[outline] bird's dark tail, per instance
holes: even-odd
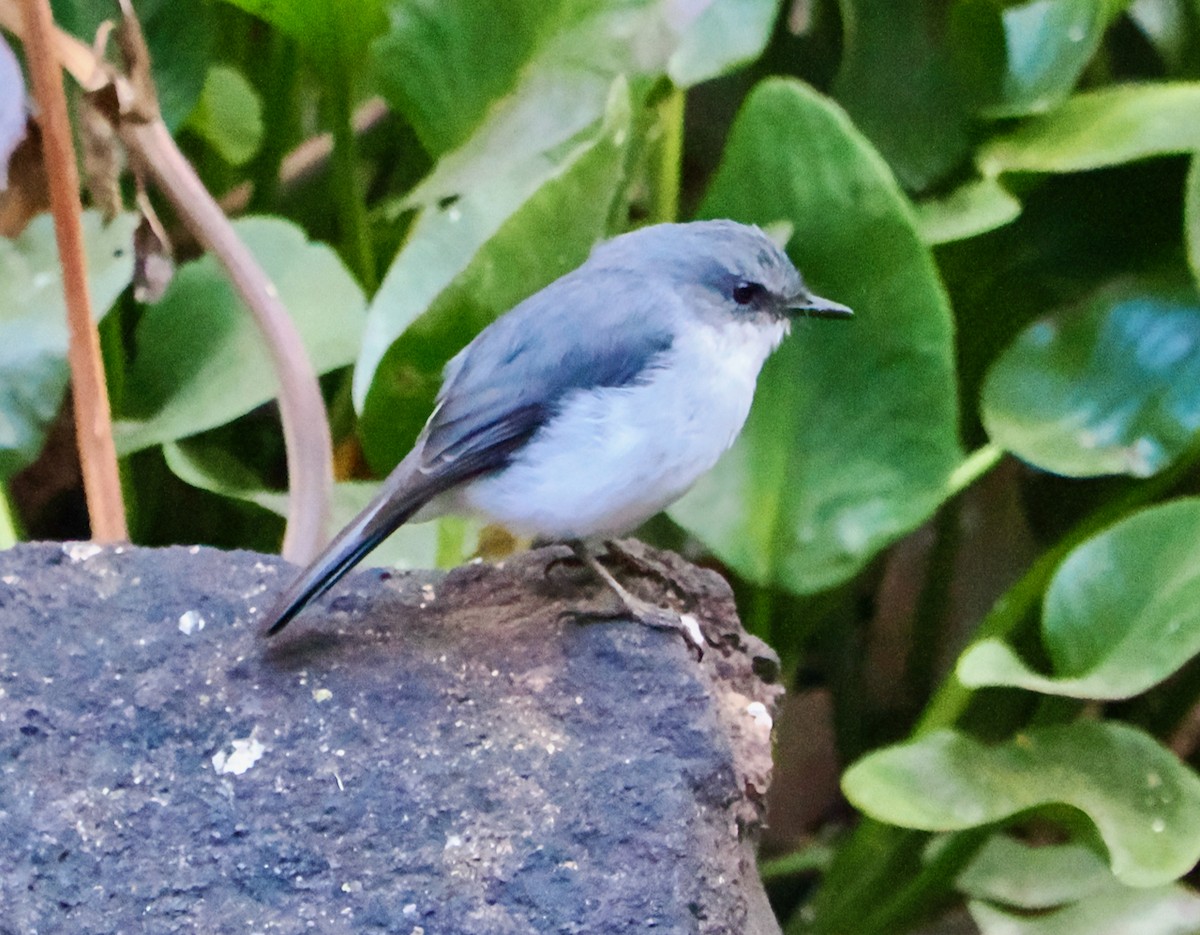
[[[267,624],[266,635],[273,635],[282,629],[312,601],[324,593],[346,574],[369,552],[392,532],[418,512],[433,496],[445,489],[445,485],[423,476],[418,468],[418,453],[414,452],[389,475],[379,492],[357,517],[344,528],[315,560],[296,577],[263,619]]]

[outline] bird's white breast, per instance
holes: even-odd
[[[626,533],[680,497],[732,443],[747,418],[761,364],[788,331],[786,321],[764,325],[747,322],[729,322],[717,328],[706,324],[685,329],[646,382],[625,387],[576,391],[565,400],[558,415],[534,436],[507,468],[467,484],[457,494],[458,505],[522,534],[564,539],[604,537]]]

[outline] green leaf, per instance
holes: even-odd
[[[163,449],[167,463],[172,472],[186,483],[218,495],[251,503],[281,517],[287,517],[288,497],[286,492],[266,489],[255,475],[229,454],[218,447],[197,441],[167,443]],[[368,554],[361,563],[361,567],[391,567],[403,569],[432,568],[439,565],[442,524],[461,522],[448,519],[404,525]],[[331,503],[330,528],[339,529],[348,524],[366,505],[379,489],[379,483],[350,481],[335,483]],[[470,524],[463,555],[454,556],[456,565],[473,551],[478,540],[479,526]]]
[[[921,237],[926,244],[935,245],[969,239],[1006,225],[1017,218],[1021,211],[1021,203],[995,179],[986,178],[969,181],[945,196],[923,200],[915,205]]]
[[[923,191],[948,173],[964,159],[969,151],[968,126],[970,120],[967,97],[952,67],[949,47],[939,38],[946,4],[934,0],[839,0],[844,27],[842,64],[832,86],[832,93],[888,162],[902,184],[909,190]]]
[[[954,7],[953,26],[957,62],[984,94],[979,107],[989,117],[1009,117],[1045,111],[1067,97],[1099,46],[1106,29],[1121,4],[1104,3],[1093,0],[1046,0],[1001,4],[991,0],[963,0]]]
[[[441,170],[444,174],[489,158],[499,175],[574,136],[601,118],[612,81],[623,74],[635,89],[635,99],[669,70],[687,84],[723,73],[758,53],[767,38],[779,0],[703,0],[681,4],[678,0],[549,0],[535,4],[521,0],[411,0],[389,6],[390,27],[372,48],[380,86],[391,104],[406,116],[431,154],[451,159]]]
[[[1014,132],[985,144],[977,153],[976,162],[985,177],[1016,171],[1063,173],[1081,171],[1126,163],[1156,156],[1192,152],[1200,149],[1200,82],[1116,86],[1077,95],[1047,114],[1027,120]]]
[[[1105,860],[1090,847],[1075,843],[1032,846],[1005,834],[996,834],[989,839],[955,881],[958,891],[972,897],[1026,909],[1044,909],[1073,902],[1116,885]]]
[[[209,70],[202,93],[195,109],[188,119],[187,125],[210,144],[231,165],[241,165],[249,161],[259,150],[262,140],[263,129],[261,103],[257,94],[240,72],[230,66],[215,64]]]
[[[147,311],[136,330],[136,354],[127,374],[124,397],[129,407],[116,426],[118,449],[124,454],[223,424],[276,397],[277,389],[273,367],[261,335],[217,262],[209,255],[180,268],[163,299]],[[324,245],[308,242],[302,230],[281,219],[264,217],[235,220],[234,227],[274,283],[303,340],[314,368],[319,374],[350,364],[357,352],[364,319],[365,301],[361,291],[334,252]]]
[[[688,5],[702,7],[703,11],[684,33],[680,45],[671,56],[666,69],[675,86],[686,88],[720,76],[758,58],[768,43],[780,6],[780,0],[708,0],[708,2]],[[685,4],[678,4],[676,8],[684,8]]]
[[[1200,499],[1184,499],[1143,510],[1102,532],[1073,551],[1060,566],[1047,590],[1042,625],[1043,641],[1056,675],[1052,678],[1032,671],[1004,644],[990,639],[974,645],[961,657],[956,674],[966,686],[1007,685],[1074,697],[1104,699],[1129,698],[1163,681],[1200,652]]]
[[[564,15],[565,0],[531,3],[526,0],[411,0],[387,5],[388,29],[371,47],[381,89],[390,102],[409,120],[425,147],[433,154],[442,154],[465,141],[481,121],[492,103],[514,88],[520,77],[520,70]]]
[[[38,215],[15,240],[0,238],[0,479],[6,478],[32,461],[41,449],[47,429],[60,409],[69,374],[66,358],[68,342],[62,277],[51,215]],[[98,212],[85,211],[82,220],[88,272],[88,286],[94,312],[100,318],[129,283],[133,270],[132,237],[137,218],[125,213],[105,227]]]
[[[230,3],[267,22],[284,34],[297,41],[323,70],[359,69],[366,57],[368,45],[385,27],[383,0],[256,0],[225,0]]]
[[[1146,889],[1117,887],[1092,895],[1088,899],[1049,913],[1034,916],[1012,912],[980,902],[969,902],[968,908],[982,935],[1194,935],[1200,928],[1200,897],[1184,886],[1173,885]]]
[[[1139,282],[1125,282],[1098,292],[1082,309],[1045,318],[1026,329],[992,366],[982,389],[982,418],[991,440],[1043,470],[1070,476],[1124,474],[1143,478],[1159,472],[1188,447],[1200,423],[1200,304],[1193,288],[1170,289]]]
[[[606,118],[581,139],[545,151],[503,175],[495,175],[493,161],[484,157],[467,172],[465,166],[454,171],[465,185],[460,196],[451,197],[431,181],[418,191],[422,211],[373,301],[354,380],[355,401],[361,411],[360,432],[368,459],[378,470],[392,467],[408,449],[431,410],[443,365],[484,326],[532,292],[575,267],[603,235],[623,168],[630,118],[628,91],[624,81],[615,83]]]
[[[705,217],[729,217],[762,225],[785,220],[793,229],[789,252],[816,292],[852,306],[857,317],[848,322],[804,321],[765,365],[755,402],[743,434],[717,466],[669,514],[745,578],[807,594],[849,579],[882,547],[926,519],[942,500],[949,475],[959,461],[950,312],[928,249],[920,241],[912,211],[883,162],[836,105],[800,83],[772,79],[756,87],[734,124],[723,161],[701,210]]]
[[[1091,820],[1107,848],[1112,873],[1124,884],[1142,887],[1162,886],[1189,871],[1200,856],[1200,779],[1151,737],[1120,722],[1083,722],[1032,729],[1005,743],[989,747],[955,731],[943,730],[871,754],[854,764],[843,776],[842,789],[853,804],[876,819],[903,827],[932,831],[955,831],[998,822],[1037,807],[1060,803],[1079,810]]]

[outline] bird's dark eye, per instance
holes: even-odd
[[[765,290],[763,286],[759,283],[748,281],[744,281],[738,283],[734,288],[732,294],[734,301],[741,305],[748,305],[755,301]]]

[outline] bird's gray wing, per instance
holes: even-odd
[[[663,360],[672,343],[667,295],[658,295],[642,281],[620,271],[593,272],[585,278],[575,273],[552,284],[488,327],[448,365],[438,405],[423,434],[422,471],[452,474],[459,480],[504,467],[524,444],[557,413],[564,400],[576,391],[643,383]]]
[[[328,589],[371,550],[433,497],[471,478],[501,468],[556,412],[563,399],[576,390],[630,385],[645,379],[670,347],[669,309],[627,275],[592,273],[585,290],[575,273],[548,286],[489,326],[448,365],[437,406],[414,450],[393,470],[369,505],[292,581],[264,617],[268,634],[279,632],[307,604]]]

